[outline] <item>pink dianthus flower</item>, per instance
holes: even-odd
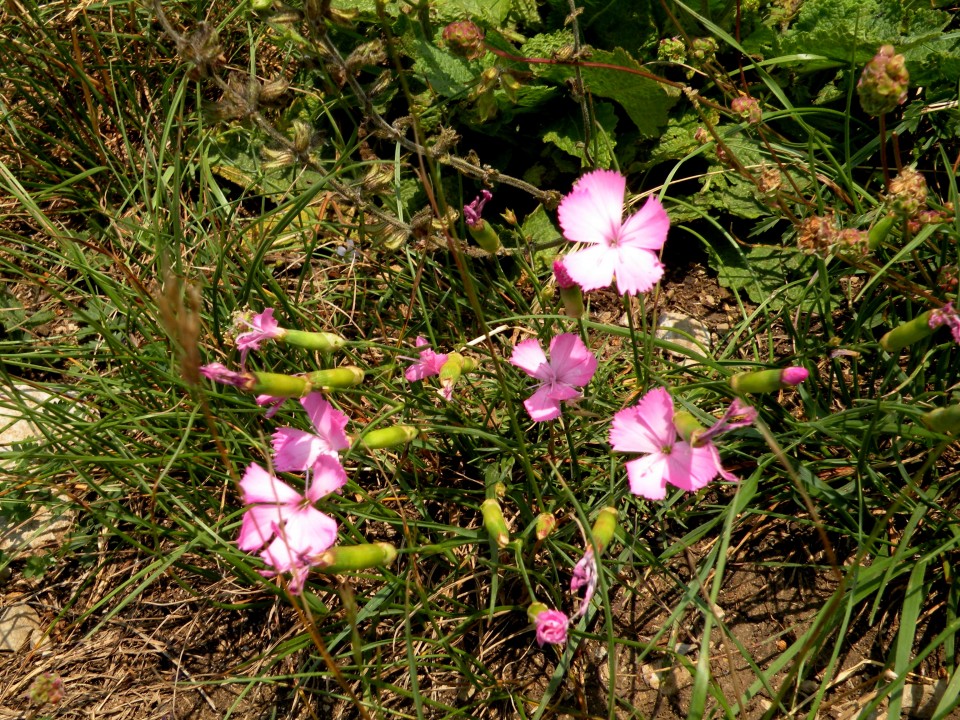
[[[432,376],[439,375],[442,368],[449,357],[445,354],[436,353],[428,347],[430,343],[426,338],[419,336],[416,339],[416,347],[426,347],[420,353],[418,359],[406,369],[404,374],[407,380],[411,382],[419,381]]]
[[[541,647],[545,644],[563,645],[566,641],[569,619],[562,611],[547,609],[540,612],[537,616],[535,622],[537,643]]]
[[[561,415],[560,403],[581,397],[579,389],[589,383],[597,368],[597,359],[576,334],[568,333],[555,336],[550,343],[550,361],[546,357],[538,340],[532,338],[516,344],[509,362],[540,381],[537,391],[523,403],[532,419],[537,422],[555,419]]]
[[[245,325],[251,329],[236,336],[235,342],[241,353],[241,367],[245,366],[246,357],[250,350],[259,350],[260,345],[263,341],[281,338],[287,331],[279,327],[278,323],[273,317],[273,308],[266,308],[261,313],[254,315],[248,320],[241,318],[239,324]]]
[[[662,277],[664,268],[657,255],[665,242],[669,226],[669,219],[661,203],[651,196],[639,211],[623,219],[626,178],[618,172],[609,170],[596,170],[579,178],[572,190],[561,202],[557,213],[566,239],[591,246],[564,256],[563,264],[569,276],[585,291],[608,287],[615,278],[619,294],[634,294],[650,290]]]

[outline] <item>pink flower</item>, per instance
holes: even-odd
[[[719,474],[731,481],[736,477],[724,471],[720,464],[719,453],[711,442],[695,447],[680,439],[673,421],[674,408],[672,399],[666,389],[658,388],[647,393],[636,406],[622,410],[615,415],[610,432],[610,442],[615,450],[628,452],[645,453],[644,457],[627,462],[626,466],[631,490],[634,494],[655,500],[665,498],[667,483],[692,492],[704,487]]]
[[[944,305],[942,308],[931,311],[928,324],[931,329],[944,325],[948,325],[955,343],[960,344],[960,317],[954,308],[952,302]]]
[[[476,227],[480,225],[482,221],[481,214],[486,203],[492,199],[492,194],[489,190],[483,189],[478,197],[472,202],[464,206],[464,215],[466,223],[472,227]]]
[[[448,356],[445,354],[438,354],[428,347],[420,352],[419,359],[406,369],[405,374],[406,379],[411,382],[418,381],[431,376],[439,375],[442,367],[446,363]],[[420,347],[429,346],[429,341],[425,338],[419,335],[416,339],[416,346]]]
[[[569,623],[567,616],[561,611],[548,609],[540,612],[537,616],[535,622],[537,643],[541,647],[545,644],[563,645],[567,638],[567,630]]]
[[[321,393],[313,392],[300,400],[307,413],[316,432],[307,432],[291,428],[280,428],[273,434],[273,446],[275,451],[274,464],[278,471],[303,471],[312,468],[322,456],[330,456],[336,459],[339,450],[349,447],[350,443],[344,431],[349,417],[331,406]]]
[[[245,372],[238,372],[230,370],[221,363],[211,363],[200,367],[199,371],[203,376],[215,382],[247,390],[251,388],[256,381],[254,376]]]
[[[623,221],[625,178],[619,172],[607,170],[596,170],[581,177],[575,184],[571,193],[564,197],[558,209],[559,221],[567,240],[592,246],[564,256],[563,264],[569,276],[585,291],[608,287],[615,277],[619,294],[634,295],[651,289],[663,275],[664,268],[656,253],[663,247],[669,227],[669,219],[659,200],[650,197],[639,211]]]
[[[257,405],[268,407],[265,417],[270,418],[274,416],[278,411],[281,405],[289,398],[285,397],[274,396],[266,394],[256,395],[255,401]]]
[[[529,375],[540,380],[537,391],[523,403],[532,419],[537,422],[555,419],[561,414],[560,403],[581,397],[578,388],[588,384],[597,369],[597,360],[576,334],[568,333],[555,336],[550,343],[551,359],[548,361],[538,341],[531,338],[516,345],[509,362],[520,368]]]
[[[278,326],[277,322],[273,317],[273,308],[266,308],[260,313],[253,316],[250,320],[240,319],[239,324],[249,326],[250,330],[237,335],[235,342],[241,353],[241,366],[245,366],[246,357],[250,350],[259,350],[261,342],[282,337],[287,332]]]
[[[553,262],[553,270],[558,288],[562,290],[573,288],[578,286],[576,282],[572,279],[566,269],[563,259],[558,257]]]
[[[588,609],[590,601],[595,593],[598,582],[598,570],[592,547],[588,547],[580,561],[575,565],[570,585],[571,592],[575,593],[582,587],[586,587],[580,607],[574,615],[575,618],[582,616]]]
[[[337,539],[337,525],[335,520],[313,507],[317,500],[346,483],[346,476],[338,461],[332,457],[326,456],[318,460],[313,469],[313,477],[308,482],[305,495],[301,495],[288,485],[255,463],[250,463],[240,484],[245,504],[249,505],[243,517],[238,542],[240,549],[249,552],[270,544],[259,553],[265,563],[273,568],[273,572],[263,573],[268,576],[286,572],[292,573],[290,590],[295,593],[299,592],[308,573],[312,558],[332,546]]]

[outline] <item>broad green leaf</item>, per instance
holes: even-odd
[[[597,103],[595,107],[596,123],[592,129],[590,153],[594,167],[609,168],[613,165],[616,142],[614,134],[617,122],[613,106],[608,103]],[[556,146],[565,152],[580,159],[583,167],[590,166],[585,152],[583,127],[572,117],[568,116],[551,125],[549,130],[543,135],[543,140]]]

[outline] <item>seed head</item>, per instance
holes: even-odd
[[[484,33],[475,23],[468,21],[459,21],[451,23],[444,28],[442,36],[448,48],[453,54],[470,59],[479,58],[483,53]]]
[[[873,116],[879,116],[891,111],[906,100],[909,81],[909,74],[906,68],[904,56],[896,53],[893,45],[883,45],[865,67],[858,83],[857,90],[864,111]]]

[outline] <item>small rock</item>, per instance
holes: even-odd
[[[948,682],[944,679],[940,679],[934,685],[904,684],[901,707],[903,713],[908,717],[925,719],[931,718],[940,701],[946,692]]]
[[[671,311],[662,313],[659,318],[656,333],[657,338],[686,348],[698,355],[704,355],[708,353],[711,345],[711,335],[709,329],[703,322],[681,313]],[[684,364],[694,364],[698,361],[680,353],[668,350],[672,354],[684,358]]]
[[[32,650],[36,648],[40,642],[42,635],[40,628],[40,616],[30,607],[24,603],[17,603],[10,606],[0,609],[0,651],[9,652],[16,652],[23,648]],[[44,637],[43,642],[49,642]]]

